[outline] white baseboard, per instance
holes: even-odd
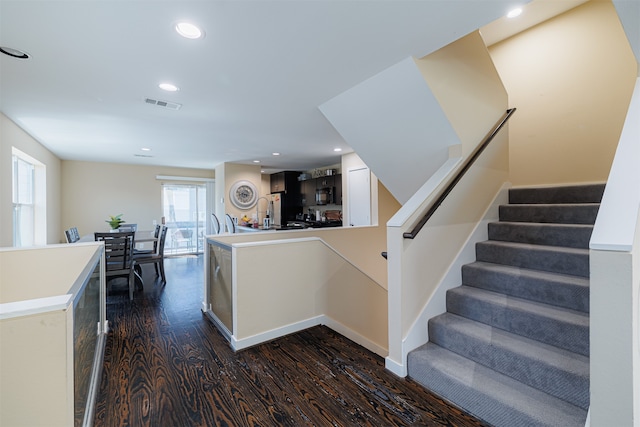
[[[382,347],[366,338],[342,324],[327,316],[323,316],[323,324],[352,341],[364,347],[374,353],[382,357],[386,357],[388,354],[388,349]]]
[[[364,337],[346,326],[325,315],[321,315],[307,319],[242,339],[237,339],[233,335],[229,337],[231,345],[234,351],[238,351],[294,333],[319,325],[324,325],[354,342],[383,357],[388,356],[388,350]]]
[[[318,325],[323,324],[324,316],[321,315],[288,325],[238,340],[235,336],[231,336],[231,345],[235,352],[240,350],[288,335]]]
[[[394,374],[400,377],[406,377],[408,373],[406,364],[401,364],[396,361],[391,359],[390,357],[385,357],[385,368]]]

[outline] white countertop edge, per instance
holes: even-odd
[[[0,304],[0,320],[8,319],[18,317],[60,310],[66,310],[71,304],[73,295],[69,294],[48,297]]]
[[[309,241],[324,241],[319,237],[312,236],[314,237],[298,238],[289,239],[269,240],[252,242],[236,243],[231,244],[232,247],[237,248],[249,247],[258,246],[263,246],[277,244],[297,243]]]

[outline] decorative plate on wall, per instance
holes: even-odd
[[[241,180],[236,182],[231,186],[230,193],[230,198],[233,205],[240,209],[248,209],[254,206],[258,197],[258,192],[256,186],[249,181]]]

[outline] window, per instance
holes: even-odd
[[[163,216],[168,229],[165,247],[165,254],[172,254],[201,253],[203,249],[203,238],[205,234],[207,193],[205,185],[185,184],[163,184]]]
[[[45,244],[46,240],[45,187],[45,169],[44,165],[13,147],[12,154],[12,179],[13,225],[13,245],[17,247],[32,246],[38,244]]]

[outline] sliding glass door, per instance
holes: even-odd
[[[165,255],[171,255],[197,253],[202,253],[206,221],[206,186],[194,184],[163,184],[163,220],[168,228],[165,246]]]

